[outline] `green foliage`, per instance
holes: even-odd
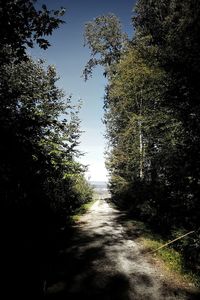
[[[152,233],[147,236],[142,238],[142,242],[145,247],[149,251],[156,251],[154,255],[160,258],[165,264],[165,266],[167,266],[169,270],[175,271],[176,273],[181,275],[184,279],[190,282],[196,286],[199,287],[200,283],[200,278],[197,274],[197,273],[190,271],[189,270],[185,268],[184,255],[179,251],[177,251],[171,247],[165,247],[157,251],[158,248],[162,246],[166,243],[166,241],[162,239],[157,240],[157,237],[152,234]]]
[[[187,231],[195,230],[197,237],[191,240],[191,237],[185,240],[185,244],[179,247],[185,258],[185,262],[190,261],[190,267],[196,270],[199,265],[199,240],[198,236],[200,212],[200,204],[199,200],[200,190],[199,174],[200,168],[200,140],[199,136],[200,128],[200,107],[199,103],[200,87],[200,23],[199,19],[200,7],[199,1],[178,0],[162,1],[139,0],[136,6],[133,22],[135,31],[133,40],[125,45],[115,34],[116,42],[122,44],[118,46],[119,52],[116,59],[113,51],[113,59],[107,64],[105,50],[107,46],[104,39],[108,33],[102,29],[101,17],[88,27],[89,46],[92,50],[93,59],[99,53],[100,59],[95,61],[103,66],[108,77],[104,106],[109,148],[107,155],[107,165],[110,175],[110,181],[109,185],[114,201],[121,206],[126,207],[136,216],[146,221],[164,234],[169,234],[176,228],[182,228]]]
[[[153,230],[146,221],[143,222],[138,220],[126,218],[128,219],[124,221],[130,235],[132,234],[135,236],[136,231],[138,240],[143,246],[142,252],[150,255],[158,261],[163,263],[161,266],[167,271],[172,271],[180,277],[181,283],[184,279],[188,285],[188,282],[194,286],[199,287],[200,285],[200,276],[196,270],[191,271],[185,263],[185,256],[183,251],[180,251],[178,244],[187,244],[187,238],[191,239],[195,234],[190,235],[179,240],[170,245],[167,245],[159,250],[157,249],[168,243],[177,237],[179,237],[185,233],[187,233],[183,230],[177,230],[171,235],[166,236],[166,234],[162,235],[159,232],[159,228],[156,228],[156,230]]]
[[[76,193],[77,193],[77,196],[83,204],[84,203],[91,201],[92,197],[92,189],[89,184],[83,176],[79,176],[76,181],[75,184],[74,188]]]
[[[44,4],[41,10],[36,10],[33,0],[21,0],[11,1],[0,1],[0,24],[1,28],[0,39],[0,133],[1,137],[0,152],[0,189],[2,216],[4,231],[2,242],[4,251],[4,260],[3,273],[9,273],[9,277],[5,277],[9,287],[5,286],[7,298],[19,295],[29,297],[30,293],[34,299],[40,298],[44,291],[43,282],[47,275],[46,273],[57,246],[56,243],[62,226],[66,226],[67,217],[83,203],[90,200],[93,195],[84,178],[85,167],[78,163],[77,159],[80,154],[77,148],[79,144],[80,130],[80,121],[78,116],[80,105],[73,107],[70,98],[66,99],[62,90],[57,87],[58,77],[54,66],[46,66],[43,61],[34,61],[28,56],[26,49],[37,43],[41,48],[45,49],[50,45],[46,37],[63,22],[58,18],[63,15],[65,10],[49,11]]]
[[[62,187],[64,184],[64,179],[83,173],[83,168],[73,160],[78,153],[76,149],[79,143],[78,139],[80,138],[79,120],[77,114],[79,112],[74,110],[70,103],[70,99],[64,100],[62,91],[56,87],[57,76],[54,66],[49,66],[46,70],[42,62],[35,63],[30,59],[25,62],[19,63],[16,65],[9,65],[2,69],[8,89],[12,91],[12,95],[18,95],[13,98],[12,105],[5,104],[1,109],[1,118],[6,134],[1,147],[1,152],[7,152],[8,143],[15,143],[15,138],[18,138],[19,147],[23,147],[25,152],[27,146],[31,152],[26,154],[29,156],[29,163],[37,168],[34,171],[36,177],[41,177],[43,188],[44,186],[51,190],[50,197],[59,203],[58,199],[53,192],[53,184],[59,181],[63,182],[60,186],[60,196],[62,193]],[[9,151],[10,157],[15,157],[15,149],[12,147]],[[17,165],[23,164],[24,157],[18,157]],[[14,128],[13,137],[10,132]],[[8,133],[10,137],[9,142],[7,138]],[[49,188],[49,182],[51,182],[51,188]],[[11,166],[14,168],[14,161]],[[7,174],[4,169],[4,176]],[[62,113],[62,118],[59,117]]]
[[[132,184],[140,181],[146,179],[146,181],[156,180],[156,175],[151,168],[156,167],[157,161],[162,160],[167,166],[166,153],[176,148],[177,138],[181,131],[181,125],[175,117],[173,121],[170,112],[164,107],[162,107],[162,98],[167,85],[165,72],[156,67],[149,67],[136,51],[132,47],[121,60],[117,67],[117,74],[112,78],[111,83],[108,89],[106,103],[107,108],[105,116],[106,120],[108,137],[112,146],[110,155],[108,155],[108,166],[113,176],[119,176],[128,183],[126,184],[130,190]],[[119,190],[119,181],[117,188]],[[122,186],[122,192],[125,188]]]
[[[100,16],[90,22],[86,23],[85,28],[84,36],[85,40],[85,46],[87,45],[91,52],[91,58],[86,65],[83,74],[86,80],[92,75],[92,71],[95,66],[99,65],[104,67],[104,75],[106,76],[108,73],[110,68],[114,68],[115,63],[119,61],[122,51],[125,46],[127,42],[127,36],[121,32],[121,26],[120,22],[116,16],[112,14]]]
[[[80,217],[88,211],[96,201],[96,199],[94,199],[92,200],[91,198],[90,202],[88,202],[84,204],[82,204],[80,208],[78,208],[75,212],[75,214],[70,217],[70,221],[72,224],[75,223],[80,220]]]
[[[6,1],[0,0],[0,25],[1,29],[0,38],[0,43],[1,47],[0,52],[0,60],[1,64],[6,62],[10,59],[16,61],[27,58],[26,48],[34,46],[34,43],[37,43],[41,48],[46,49],[51,45],[45,37],[46,36],[51,35],[54,29],[58,28],[60,24],[64,23],[59,17],[63,16],[65,12],[64,8],[54,11],[49,11],[46,6],[47,5],[42,5],[42,9],[37,10],[34,5],[35,1],[27,0],[15,0],[17,1],[10,0]]]
[[[63,91],[56,86],[58,77],[54,66],[45,66],[43,61],[34,62],[25,52],[25,46],[32,47],[34,41],[38,42],[39,46],[43,47],[38,40],[40,36],[49,35],[62,21],[56,17],[63,15],[63,11],[49,11],[44,5],[41,11],[37,11],[33,5],[32,1],[8,1],[2,4],[1,11],[4,28],[10,30],[1,32],[2,47],[12,49],[7,51],[8,57],[1,66],[1,84],[0,88],[1,106],[0,114],[2,143],[0,148],[1,152],[1,170],[0,174],[2,182],[1,194],[3,202],[11,208],[14,204],[29,203],[30,207],[35,203],[39,207],[38,197],[46,200],[55,211],[63,210],[62,215],[70,212],[72,205],[72,198],[76,197],[75,206],[82,202],[81,195],[84,199],[90,196],[83,178],[84,167],[75,161],[80,154],[77,149],[81,132],[79,127],[80,121],[78,117],[79,109],[71,106],[70,99],[65,99]],[[16,11],[21,13],[16,18],[12,18]],[[17,27],[11,22],[16,22]],[[83,191],[85,186],[87,191]]]

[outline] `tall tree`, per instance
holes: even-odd
[[[139,0],[136,6],[133,22],[135,33],[131,42],[125,48],[121,42],[119,59],[110,61],[110,65],[104,60],[99,63],[105,68],[105,73],[109,75],[106,90],[105,100],[107,135],[110,147],[107,164],[110,174],[110,187],[113,197],[133,211],[138,217],[143,218],[159,229],[169,233],[177,228],[185,228],[182,230],[199,229],[199,200],[200,188],[199,181],[200,159],[200,141],[199,136],[200,112],[199,97],[200,93],[199,86],[200,75],[199,70],[200,54],[200,6],[199,1],[177,0],[159,1]],[[88,45],[96,45],[96,40],[102,48],[104,44],[101,34],[101,24],[95,23],[95,33],[98,37],[91,35],[92,42]],[[199,248],[199,243],[187,244],[186,250],[190,253],[192,247],[197,252]],[[98,48],[94,55],[102,53]],[[187,254],[187,260],[192,256]],[[100,62],[96,59],[96,65]]]
[[[87,23],[86,22],[84,35],[85,41],[85,46],[87,45],[91,52],[91,58],[86,65],[83,73],[86,81],[90,75],[91,77],[93,68],[98,65],[102,66],[104,69],[104,75],[106,76],[112,67],[112,73],[115,64],[119,61],[122,51],[125,46],[127,42],[127,36],[122,33],[120,21],[116,16],[112,14],[100,16],[91,21]]]
[[[199,192],[198,178],[199,166],[199,118],[200,114],[199,101],[199,85],[198,83],[200,78],[199,67],[200,55],[199,57],[200,41],[199,37],[200,25],[199,19],[200,9],[199,1],[153,1],[144,1],[139,1],[136,9],[137,15],[134,19],[137,33],[135,42],[146,61],[152,64],[156,63],[167,72],[169,84],[164,97],[165,101],[163,105],[170,111],[172,116],[176,117],[183,126],[182,136],[179,141],[179,148],[170,165],[170,173],[166,174],[175,198],[184,204],[179,215],[179,220],[184,214],[188,224],[198,217],[196,213],[191,214],[190,221],[186,216],[191,208],[198,207],[197,196]]]

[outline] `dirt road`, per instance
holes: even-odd
[[[88,213],[81,217],[80,222],[76,225],[73,239],[69,240],[66,246],[65,250],[61,251],[53,271],[54,275],[47,283],[47,298],[62,299],[126,300],[175,300],[198,299],[198,296],[174,285],[166,280],[165,275],[160,268],[153,264],[153,261],[143,254],[141,246],[134,237],[134,233],[130,239],[122,222],[124,215],[117,210],[113,209],[105,200],[98,200],[93,206]]]

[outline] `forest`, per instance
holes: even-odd
[[[144,221],[155,231],[171,240],[190,231],[195,232],[172,246],[183,253],[186,267],[199,274],[200,267],[200,230],[199,226],[200,212],[200,83],[200,2],[196,0],[138,0],[132,16],[133,33],[131,38],[122,31],[119,19],[113,14],[99,16],[85,24],[85,45],[89,48],[91,56],[83,71],[85,80],[89,80],[95,67],[100,65],[107,80],[104,101],[104,119],[108,149],[106,156],[106,164],[109,171],[109,188],[112,201],[122,210],[128,210],[131,218]],[[92,190],[84,175],[87,168],[76,160],[81,154],[78,148],[80,141],[81,131],[79,115],[80,105],[74,106],[71,101],[57,85],[59,77],[54,66],[48,65],[42,60],[36,61],[28,54],[28,50],[36,46],[46,50],[51,46],[47,38],[58,28],[63,26],[64,7],[51,11],[44,4],[41,9],[36,9],[34,0],[0,0],[0,6],[0,132],[1,136],[0,151],[0,191],[2,207],[3,232],[2,241],[3,254],[2,258],[4,285],[7,294],[24,296],[31,292],[34,299],[43,294],[45,276],[49,269],[49,262],[56,251],[56,241],[62,229],[67,230],[70,217],[81,205],[90,201],[93,197]]]
[[[2,207],[1,211],[3,223],[4,233],[2,242],[3,246],[3,274],[5,282],[4,287],[7,294],[25,296],[31,293],[35,300],[43,291],[43,283],[50,261],[56,250],[56,240],[61,228],[66,226],[67,220],[78,207],[92,199],[92,191],[84,176],[85,167],[76,161],[80,154],[77,148],[81,132],[79,116],[79,105],[75,108],[71,103],[71,99],[66,97],[63,91],[56,86],[58,78],[55,67],[46,65],[42,60],[34,61],[27,53],[27,49],[32,47],[36,44],[43,49],[47,49],[50,45],[46,38],[63,23],[62,18],[65,11],[63,8],[50,12],[44,4],[41,10],[36,10],[33,0],[0,1],[0,45],[0,96],[1,100],[0,117],[0,132],[1,136],[0,153],[0,191]]]
[[[160,1],[139,0],[136,5],[132,19],[134,33],[131,39],[122,31],[122,27],[118,18],[111,14],[98,17],[86,24],[85,33],[86,44],[90,49],[91,57],[84,70],[85,80],[91,76],[94,68],[98,65],[102,66],[108,81],[105,91],[104,105],[105,113],[106,135],[108,142],[107,160],[106,162],[110,177],[109,186],[113,202],[123,209],[127,209],[132,217],[146,222],[151,228],[172,240],[191,231],[195,231],[192,235],[174,244],[175,248],[182,252],[186,267],[193,269],[199,274],[200,266],[200,234],[199,230],[200,210],[199,196],[200,192],[200,89],[200,5],[199,1],[178,0]]]

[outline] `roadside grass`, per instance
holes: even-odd
[[[81,216],[87,212],[91,207],[98,199],[98,195],[94,193],[93,198],[91,201],[83,204],[75,211],[74,216],[73,214],[70,218],[70,222],[72,225],[79,221]]]
[[[156,258],[163,262],[165,267],[170,271],[175,272],[180,278],[190,283],[195,287],[200,288],[200,277],[196,274],[191,271],[187,270],[184,265],[184,259],[182,254],[174,249],[173,249],[171,245],[165,246],[164,248],[157,250],[160,247],[170,241],[165,239],[158,234],[152,231],[150,227],[147,226],[143,221],[133,220],[127,216],[125,223],[126,227],[134,233],[135,228],[139,233],[138,239],[143,244],[145,253],[150,253]],[[89,202],[82,205],[75,213],[71,218],[71,223],[74,224],[79,221],[81,216],[89,210],[92,205],[96,202],[98,198],[98,194],[94,194],[93,200]],[[110,199],[106,199],[113,208],[118,208]]]
[[[143,242],[144,246],[148,248],[152,253],[153,254],[158,257],[164,262],[168,269],[174,271],[178,274],[180,275],[186,280],[192,283],[195,287],[200,287],[200,280],[199,276],[195,274],[191,271],[186,270],[184,266],[184,262],[183,257],[180,252],[177,251],[172,248],[168,247],[167,246],[155,252],[152,252],[156,250],[163,245],[166,241],[162,240],[158,241],[152,237],[150,238],[143,238]]]
[[[191,271],[187,270],[184,265],[184,259],[182,254],[174,249],[173,249],[171,245],[166,246],[161,249],[157,250],[157,249],[165,244],[171,241],[163,239],[160,235],[156,234],[150,229],[142,222],[138,221],[130,221],[130,220],[127,222],[132,222],[132,224],[140,230],[141,234],[139,238],[139,239],[143,245],[146,253],[150,253],[155,257],[156,257],[162,261],[167,268],[169,270],[174,272],[182,278],[196,287],[200,288],[200,277],[196,274]]]

